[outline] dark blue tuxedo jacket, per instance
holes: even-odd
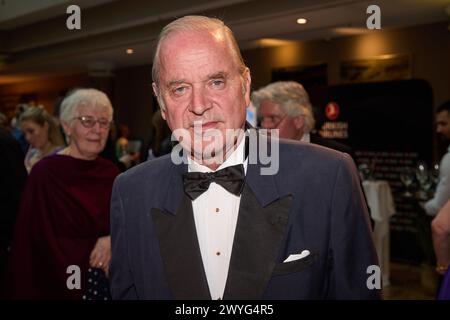
[[[270,176],[260,174],[261,163],[248,165],[245,185],[242,195],[226,286],[223,299],[380,299],[381,291],[368,289],[367,282],[372,273],[366,273],[369,266],[378,264],[371,236],[367,208],[361,191],[359,179],[353,162],[348,155],[312,144],[282,141],[280,145],[280,164],[278,174]],[[111,264],[111,290],[114,299],[211,299],[197,239],[191,202],[183,192],[182,174],[187,171],[187,164],[174,165],[168,155],[142,164],[120,175],[114,184],[111,206],[112,259]],[[282,263],[289,255],[300,253],[304,250],[308,250],[312,253],[306,258],[291,262]]]

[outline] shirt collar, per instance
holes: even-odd
[[[310,135],[309,133],[305,133],[305,135],[304,133],[300,141],[307,143],[310,143]]]

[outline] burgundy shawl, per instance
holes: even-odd
[[[24,190],[17,220],[11,254],[9,274],[9,291],[11,299],[81,299],[85,289],[90,254],[98,238],[109,234],[109,209],[113,180],[119,174],[118,169],[110,162],[101,158],[92,161],[76,159],[72,157],[61,155],[53,155],[43,159],[33,167]],[[71,265],[79,266],[81,270],[81,290],[67,288],[66,282],[69,276],[66,269]]]

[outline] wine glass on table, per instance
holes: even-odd
[[[431,179],[427,164],[423,161],[418,161],[417,165],[416,166],[415,175],[420,187],[417,196],[420,200],[427,200],[429,195],[429,192],[432,186],[432,179]]]
[[[400,172],[400,180],[404,186],[405,188],[405,192],[404,190],[403,196],[408,198],[413,196],[413,195],[410,190],[410,188],[412,185],[414,181],[414,173],[411,167],[403,167]]]
[[[432,168],[431,170],[432,188],[436,188],[437,185],[439,181],[439,176],[440,174],[439,169],[440,171],[439,164],[437,163],[435,163]]]

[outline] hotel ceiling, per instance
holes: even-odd
[[[367,8],[374,1],[350,0],[175,0],[160,1],[138,0],[115,1],[107,0],[87,0],[75,1],[81,9],[81,30],[68,30],[66,26],[67,13],[66,8],[74,1],[58,0],[43,0],[39,1],[19,0],[1,0],[0,5],[0,85],[44,75],[77,72],[98,68],[114,68],[133,65],[150,64],[157,35],[163,26],[176,17],[191,14],[201,14],[223,18],[233,30],[242,48],[247,49],[258,47],[282,45],[288,41],[295,41],[332,38],[377,31],[371,31],[366,28]],[[382,29],[396,28],[449,20],[445,8],[450,5],[450,0],[380,0],[375,2],[380,6]],[[301,25],[296,23],[297,18],[306,18],[308,23]],[[133,48],[134,54],[126,54],[126,48]]]

